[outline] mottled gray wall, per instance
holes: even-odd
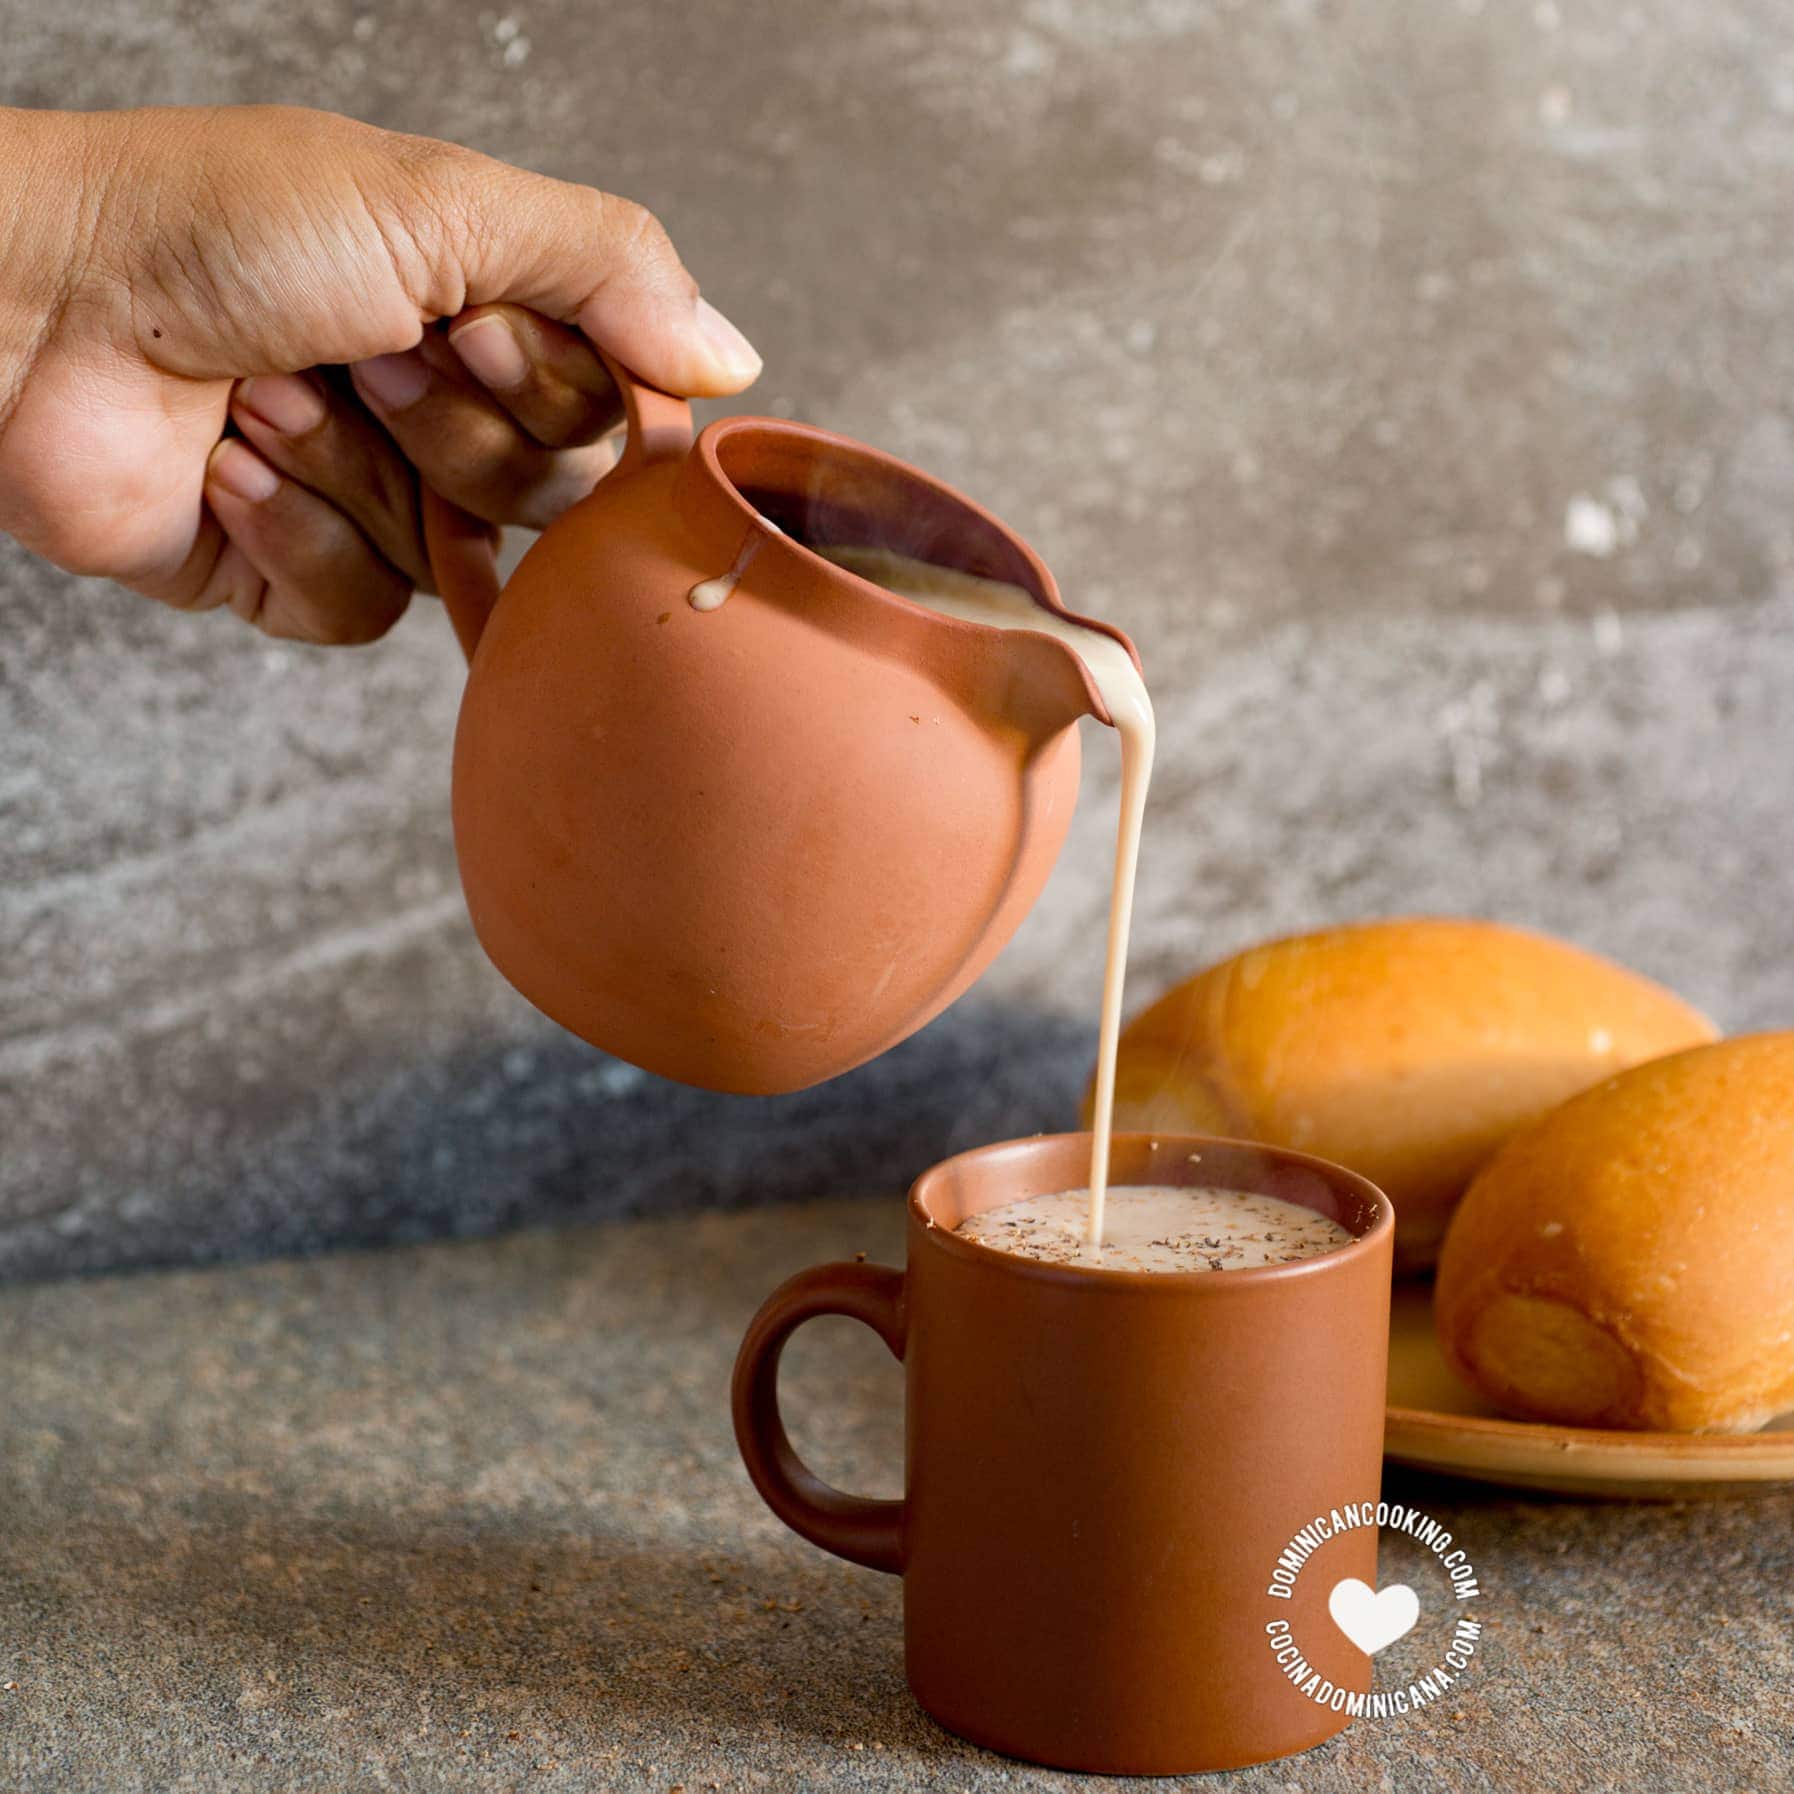
[[[1132,629],[1154,676],[1167,741],[1138,919],[1138,992],[1264,932],[1397,909],[1473,910],[1559,930],[1674,982],[1736,1028],[1794,1018],[1790,701],[1794,694],[1794,61],[1783,8],[1763,3],[1208,5],[1189,0],[788,0],[781,5],[533,0],[505,18],[456,6],[0,0],[0,98],[43,106],[279,99],[329,106],[624,191],[660,209],[695,270],[768,356],[755,405],[859,434],[958,481],[1037,543],[1075,603]],[[458,670],[449,631],[426,604],[379,647],[335,655],[267,643],[225,617],[183,618],[0,551],[0,1275],[265,1250],[821,1187],[893,1189],[940,1148],[1064,1118],[1090,1049],[1114,768],[1094,740],[1085,800],[1062,870],[1011,952],[961,1010],[880,1064],[809,1096],[762,1104],[675,1091],[594,1054],[535,1016],[482,961],[458,903],[445,806]]]

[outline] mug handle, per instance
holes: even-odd
[[[501,590],[496,561],[497,528],[469,515],[426,485],[421,491],[421,514],[425,544],[434,583],[444,603],[463,653],[469,662]],[[605,477],[684,457],[694,438],[689,402],[644,383],[607,352],[592,345],[619,391],[624,407],[627,435],[619,460]]]
[[[779,1363],[786,1340],[803,1322],[822,1315],[842,1315],[860,1321],[877,1333],[900,1362],[905,1347],[904,1273],[891,1267],[860,1262],[836,1262],[797,1273],[771,1294],[750,1323],[737,1356],[732,1387],[732,1411],[737,1444],[751,1480],[772,1511],[801,1537],[845,1559],[875,1570],[901,1573],[904,1501],[851,1496],[826,1484],[805,1466],[790,1443],[779,1409],[777,1383]]]

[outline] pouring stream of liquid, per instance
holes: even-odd
[[[941,614],[989,626],[1038,630],[1067,643],[1082,661],[1115,722],[1121,748],[1121,790],[1105,964],[1094,1097],[1087,1239],[1093,1246],[1102,1244],[1111,1145],[1118,1045],[1122,1016],[1125,971],[1144,811],[1154,755],[1155,719],[1144,681],[1126,649],[1112,637],[1047,610],[1022,588],[875,548],[827,546],[814,551],[857,575]]]

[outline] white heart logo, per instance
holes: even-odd
[[[1332,1589],[1328,1602],[1330,1615],[1347,1640],[1372,1657],[1407,1634],[1418,1621],[1419,1601],[1414,1589],[1398,1582],[1377,1590],[1356,1578],[1345,1578]]]

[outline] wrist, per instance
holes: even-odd
[[[9,246],[0,261],[0,430],[13,412],[33,363],[80,276],[84,260],[82,220],[92,211],[92,191],[81,116],[0,107],[0,239]]]

